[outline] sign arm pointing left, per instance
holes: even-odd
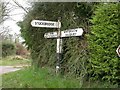
[[[32,20],[31,23],[32,26],[35,27],[39,27],[52,28],[60,28],[61,26],[61,22],[48,21],[40,20]]]

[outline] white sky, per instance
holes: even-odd
[[[23,20],[23,16],[24,16],[25,12],[24,10],[18,7],[18,8],[15,8],[15,6],[14,5],[18,6],[12,0],[7,0],[7,1],[10,1],[11,4],[8,6],[8,9],[9,7],[13,7],[14,9],[8,14],[13,16],[10,16],[10,18],[6,20],[3,25],[6,27],[8,26],[10,30],[10,34],[13,34],[14,35],[16,33],[16,34],[20,34],[20,27],[16,24],[18,21],[22,21]],[[23,7],[27,7],[28,5],[27,5],[25,0],[16,0],[20,5],[22,5]],[[5,2],[5,0],[4,1]],[[18,14],[16,15],[16,14]],[[12,5],[11,5],[12,4]]]

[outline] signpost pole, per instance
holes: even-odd
[[[61,69],[61,60],[62,60],[62,38],[61,38],[61,30],[60,30],[60,27],[58,28],[58,31],[57,31],[57,50],[56,50],[56,54],[57,54],[57,62],[56,62],[56,73],[60,72]],[[58,19],[58,24],[59,24],[60,21],[60,18]],[[58,26],[60,26],[58,25]]]

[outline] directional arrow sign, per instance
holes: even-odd
[[[81,28],[75,28],[77,29],[72,29],[66,30],[61,32],[61,37],[66,37],[77,36],[81,36],[83,33],[83,29]]]
[[[44,36],[46,38],[57,38],[57,32],[48,32],[50,33],[45,33]]]
[[[75,29],[71,29],[63,31],[61,31],[61,37],[66,37],[77,36],[81,36],[83,33],[83,29],[81,28],[77,28]],[[48,32],[50,33],[45,33],[44,36],[46,38],[57,38],[57,32]]]
[[[120,45],[119,45],[116,51],[119,57],[120,57]]]
[[[37,20],[32,20],[31,25],[34,27],[40,27],[53,28],[60,28],[61,27],[61,23],[59,22],[49,21]]]

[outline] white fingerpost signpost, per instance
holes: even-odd
[[[52,38],[57,38],[56,55],[57,53],[56,57],[57,55],[56,68],[56,73],[58,73],[59,72],[61,68],[62,56],[62,50],[63,52],[62,47],[62,38],[64,38],[76,36],[77,37],[78,36],[82,36],[83,32],[83,29],[82,28],[70,29],[62,31],[60,30],[61,26],[60,18],[59,17],[58,22],[52,21],[37,20],[32,20],[31,23],[32,27],[37,27],[52,28],[57,28],[58,29],[57,32],[49,32],[44,34],[44,37],[49,39]]]
[[[31,23],[32,26],[35,27],[39,27],[52,28],[60,28],[61,27],[61,23],[59,22],[50,21],[38,20],[32,20]]]
[[[60,67],[60,62],[62,58],[61,59],[62,53],[62,44],[61,33],[60,29],[61,27],[61,23],[59,18],[58,21],[59,22],[51,21],[37,20],[32,20],[31,23],[32,27],[38,27],[51,28],[58,28],[58,30],[56,34],[57,40],[57,50],[56,51],[57,55],[56,68],[56,73],[59,71]]]
[[[83,32],[83,29],[81,28],[75,28],[77,29],[72,29],[61,31],[61,38],[71,37],[72,36],[77,36],[75,37],[79,36],[82,36]],[[45,33],[44,36],[46,38],[57,38],[57,32],[47,32],[49,33]]]
[[[60,28],[58,28],[57,37],[57,46],[56,50],[57,58],[56,71],[57,74],[59,70],[60,72],[60,63],[62,59],[62,41]],[[58,20],[58,23],[60,23],[60,17]]]

